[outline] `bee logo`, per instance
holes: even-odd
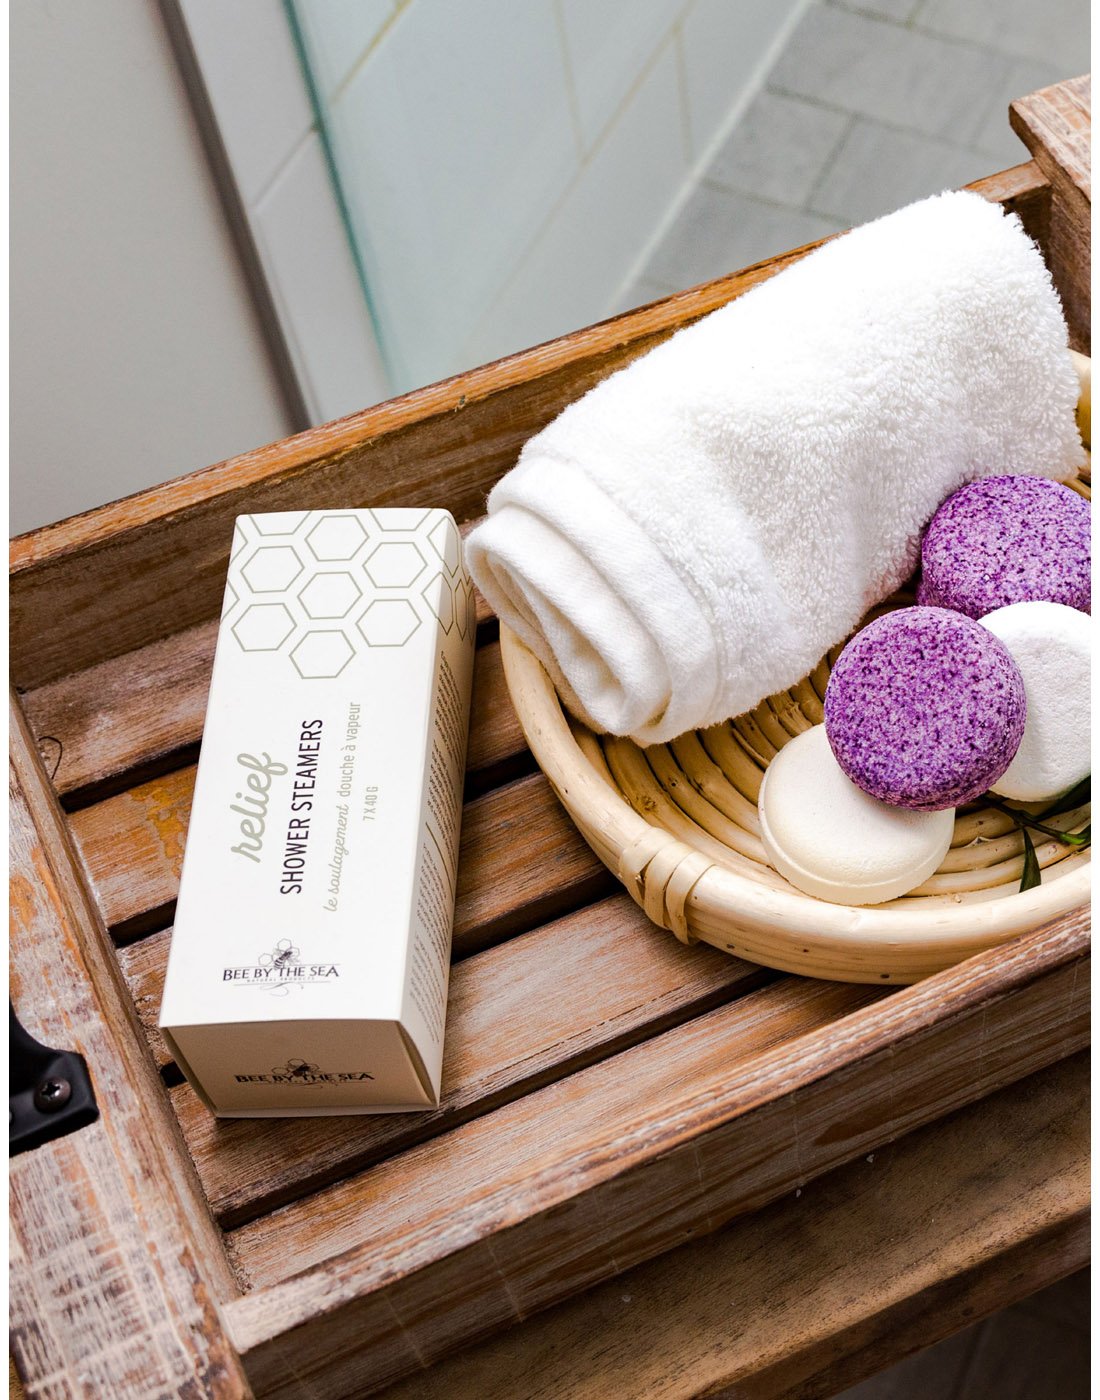
[[[306,1080],[319,1073],[319,1068],[317,1064],[298,1059],[291,1059],[283,1066],[273,1068],[272,1073],[277,1076],[286,1076],[293,1079]]]
[[[298,964],[300,960],[300,950],[287,939],[283,938],[276,943],[272,952],[261,954],[257,961],[259,966],[280,969]]]

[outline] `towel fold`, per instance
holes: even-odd
[[[658,346],[587,393],[526,444],[517,463],[488,496],[488,518],[467,539],[473,577],[497,613],[543,661],[568,707],[595,728],[652,745],[747,711],[767,695],[796,683],[917,565],[921,531],[945,496],[983,474],[1029,473],[1065,480],[1084,458],[1075,423],[1077,385],[1060,304],[1041,256],[1015,217],[969,192],[929,198],[844,235]]]

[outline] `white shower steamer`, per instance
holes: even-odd
[[[776,870],[803,892],[831,902],[852,905],[875,904],[898,897],[922,883],[938,868],[950,845],[954,827],[954,810],[922,811],[888,805],[858,788],[842,771],[833,754],[823,725],[818,725],[791,740],[769,764],[762,783],[758,803],[763,841]]]
[[[1091,616],[1075,608],[1047,601],[1026,601],[999,608],[979,620],[1005,644],[1023,676],[1027,708],[1024,732],[1017,754],[992,790],[1002,796],[1021,801],[1039,801],[1059,795],[1085,778],[1091,770],[1090,749],[1090,706]]]

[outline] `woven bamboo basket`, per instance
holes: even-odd
[[[838,645],[798,684],[763,701],[755,710],[714,727],[643,749],[626,739],[595,734],[566,712],[544,667],[515,635],[501,625],[502,656],[511,697],[532,753],[591,848],[653,921],[687,944],[700,940],[756,963],[817,978],[859,982],[912,983],[1084,905],[1090,894],[1090,854],[1049,838],[1035,840],[1042,883],[1022,893],[1023,839],[1009,815],[980,801],[958,810],[951,848],[935,874],[906,896],[878,905],[852,908],[802,894],[770,866],[762,841],[756,803],[766,764],[789,739],[823,720],[823,698],[831,667],[843,646]],[[1082,386],[1078,419],[1086,446],[1090,441],[1090,361],[1075,355]],[[1086,805],[1044,823],[1064,831],[1080,830],[1091,818]],[[901,591],[868,614],[861,626],[892,608],[913,605],[913,594]],[[1070,485],[1090,500],[1090,466]]]

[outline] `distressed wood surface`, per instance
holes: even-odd
[[[1015,100],[1010,105],[1010,124],[1025,143],[1046,178],[1057,190],[1067,185],[1079,192],[1086,202],[1091,202],[1091,75],[1087,74],[1059,83]]]
[[[1082,1053],[808,1184],[801,1192],[647,1264],[383,1391],[382,1400],[600,1400],[615,1396],[689,1400],[701,1395],[740,1400],[813,1400],[831,1395],[1084,1267],[1089,1256],[1089,1063]]]
[[[462,957],[611,893],[618,885],[584,842],[554,796],[545,777],[537,773],[494,790],[465,804],[462,821],[454,932],[454,956]],[[70,827],[103,918],[121,942],[167,925],[172,919],[194,784],[194,768],[190,766],[70,815]]]
[[[173,1063],[173,1056],[159,1031],[158,1020],[172,929],[168,927],[136,942],[117,949],[119,965],[135,1007],[136,1012],[155,1064],[162,1070]]]
[[[485,496],[497,478],[513,464],[523,442],[589,388],[678,329],[772,276],[818,246],[812,243],[739,272],[345,418],[18,538],[10,546],[11,667],[16,687],[26,691],[217,617],[222,594],[233,518],[243,511],[430,504],[447,506],[462,523],[483,514]],[[1044,179],[1032,163],[971,185],[986,197],[1027,213],[1042,202]]]
[[[140,649],[65,676],[20,698],[54,788],[63,796],[96,789],[106,796],[113,778],[125,789],[156,773],[196,760],[201,736],[218,627],[216,619]]]
[[[758,988],[775,975],[709,949],[700,957],[654,927],[625,895],[621,894],[457,964],[450,987],[440,1109],[431,1112],[341,1119],[216,1120],[186,1083],[173,1088],[171,1097],[210,1204],[222,1225],[233,1226],[493,1109]],[[122,965],[155,1055],[165,1064],[169,1054],[156,1028],[167,947],[165,935],[121,951]],[[562,967],[569,968],[570,996],[560,996]]]
[[[877,989],[786,980],[719,1009],[491,1114],[230,1234],[229,1249],[248,1291],[230,1307],[230,1328],[254,1386],[265,1394],[294,1394],[313,1384],[320,1394],[355,1394],[398,1378],[457,1347],[762,1205],[816,1175],[1082,1048],[1088,1036],[1088,917],[1082,913],[887,997]],[[788,1020],[778,1043],[766,1048],[769,1003],[800,989],[802,1015],[823,1012],[819,1026],[792,1035]],[[743,1057],[737,1052],[753,1034],[766,1040]],[[307,1271],[286,1279],[288,1253]]]
[[[291,1246],[299,1269],[309,1269],[350,1250],[383,1257],[409,1228],[438,1231],[442,1257],[471,1222],[497,1214],[490,1201],[530,1194],[526,1214],[540,1214],[556,1205],[559,1191],[568,1197],[590,1171],[593,1185],[619,1175],[626,1158],[659,1156],[669,1124],[688,1103],[721,1103],[731,1084],[742,1084],[772,1050],[784,1055],[806,1035],[839,1025],[847,1015],[882,998],[881,989],[784,979],[549,1086],[460,1128],[446,1138],[428,1142],[309,1197],[230,1231],[226,1243],[245,1289],[266,1289],[286,1279],[280,1249]],[[560,1248],[591,1246],[594,1221],[583,1211],[582,1238],[572,1240],[570,1226],[556,1228]],[[785,1169],[794,1166],[795,1147],[786,1132],[772,1144]],[[614,1239],[601,1239],[600,1245],[619,1258]],[[409,1221],[407,1201],[416,1199],[416,1221]]]
[[[476,655],[467,760],[467,790],[482,790],[518,775],[525,761],[534,767],[505,682],[499,640],[495,639],[478,647]]]
[[[56,790],[72,805],[111,795],[111,790],[127,790],[162,773],[192,764],[197,757],[205,713],[218,626],[216,621],[197,626],[170,638],[62,678],[22,697],[23,707]],[[483,787],[513,769],[526,748],[503,677],[498,639],[483,639],[476,652],[467,764],[467,784]]]
[[[1047,261],[1063,303],[1073,348],[1088,354],[1091,346],[1091,90],[1090,75],[1085,75],[1019,98],[1010,105],[1010,123],[1030,152],[1052,188],[1046,234]]]
[[[86,1058],[101,1116],[94,1124],[11,1159],[9,1177],[11,1315],[10,1344],[29,1396],[85,1395],[131,1397],[173,1394],[240,1396],[248,1391],[234,1349],[225,1334],[221,1308],[236,1288],[152,1064],[134,1032],[134,1015],[105,934],[76,875],[63,823],[16,709],[12,717],[10,996],[28,1032],[50,1046],[76,1050]]]

